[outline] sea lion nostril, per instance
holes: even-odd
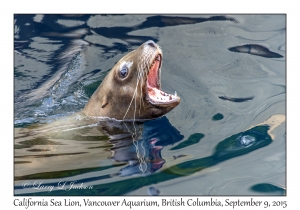
[[[150,46],[155,48],[156,46],[155,42],[151,40],[150,39],[147,43],[149,46],[150,44]]]

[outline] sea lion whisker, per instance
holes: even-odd
[[[140,113],[142,105],[144,106],[143,99],[142,101],[142,96],[143,92],[142,94],[142,88],[143,82],[142,77],[138,79],[141,81],[140,84],[140,98],[139,96],[140,100],[139,112],[139,116],[141,116],[141,113]]]
[[[143,73],[142,70],[141,72],[139,67],[138,72],[137,82],[133,97],[132,98],[128,108],[123,118],[123,120],[124,120],[130,108],[134,98],[135,98],[135,104],[134,117],[133,122],[135,121],[136,107],[136,101],[137,89],[139,82],[140,79],[139,79]],[[140,116],[140,113],[139,114]]]
[[[143,73],[139,68],[138,70],[137,74],[138,72],[137,79],[137,83],[140,83],[140,87],[142,87],[142,83],[141,85],[140,81],[143,75]],[[139,108],[139,115],[140,117],[140,112],[141,106]],[[141,96],[140,98],[140,105],[141,103]],[[143,92],[140,92],[140,96],[142,93]]]
[[[147,51],[145,51],[145,55],[139,57],[140,62],[139,63],[139,69],[138,67],[139,74],[139,78],[137,78],[141,80],[140,87],[140,101],[141,101],[143,106],[144,106],[144,102],[142,96],[142,89],[144,81],[143,79],[145,74],[145,69],[148,73],[149,69],[149,64],[148,64],[150,59],[149,59],[151,55],[150,48],[147,48]],[[139,116],[140,114],[140,109],[139,111]],[[140,108],[141,110],[141,105]]]
[[[124,117],[123,115],[123,120],[124,120],[130,108],[134,98],[135,98],[137,91],[137,86],[136,86],[133,96],[127,110],[125,113]],[[134,116],[134,121],[135,119],[135,114]]]

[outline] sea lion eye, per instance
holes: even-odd
[[[127,66],[126,68],[125,66],[121,68],[119,72],[119,75],[123,78],[127,76],[128,72]]]
[[[133,63],[132,61],[124,61],[120,64],[119,68],[119,72],[118,73],[121,78],[125,78],[128,74],[129,70],[131,67]]]

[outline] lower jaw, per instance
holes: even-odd
[[[157,88],[153,87],[148,87],[147,90],[147,96],[148,100],[152,105],[164,107],[172,106],[176,106],[178,104],[179,98],[175,91],[175,95],[169,94]]]

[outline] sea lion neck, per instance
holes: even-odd
[[[94,93],[82,111],[85,115],[93,117],[105,117],[114,118],[118,120],[143,120],[157,118],[167,113],[179,104],[180,100],[175,91],[175,95],[165,93],[161,89],[161,82],[162,50],[154,41],[147,41],[139,47],[133,51],[132,51],[119,60],[106,76],[100,85]]]

